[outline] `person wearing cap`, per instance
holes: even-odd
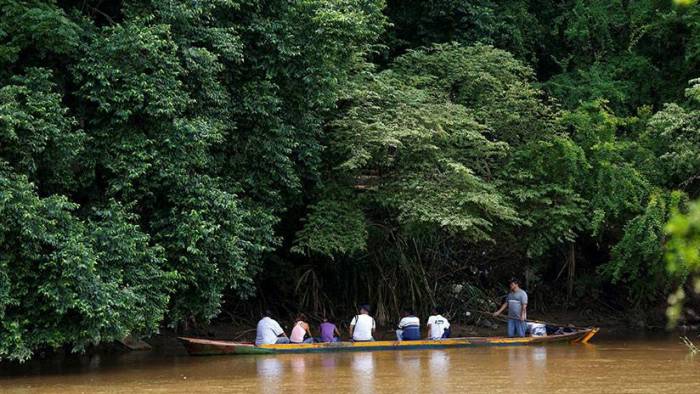
[[[357,342],[368,341],[374,341],[373,335],[376,328],[375,320],[369,315],[369,305],[359,305],[360,310],[358,315],[354,316],[350,324],[349,330],[352,340]]]
[[[286,335],[284,331],[276,320],[272,319],[272,313],[268,310],[264,310],[261,320],[257,324],[255,346],[271,344],[287,344],[291,342]]]
[[[526,324],[528,297],[525,291],[522,290],[519,286],[519,282],[516,278],[512,278],[509,282],[510,291],[507,296],[506,301],[493,315],[494,317],[499,315],[508,307],[507,333],[509,337],[525,337],[527,325]]]

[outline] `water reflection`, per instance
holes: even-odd
[[[405,377],[409,377],[418,376],[421,370],[421,356],[425,354],[425,352],[415,351],[396,352],[397,357],[397,361],[402,375]]]
[[[351,366],[353,373],[354,391],[364,393],[373,393],[375,384],[374,379],[374,372],[375,362],[374,357],[375,353],[371,352],[359,352],[352,354]]]
[[[256,367],[258,376],[266,377],[270,377],[281,376],[284,370],[283,364],[278,357],[272,356],[263,356],[256,359]]]
[[[404,385],[416,388],[420,387],[422,376],[421,363],[426,354],[424,351],[405,351],[396,353],[396,360],[399,377]]]
[[[227,357],[160,357],[156,354],[136,354],[117,357],[102,355],[98,358],[83,358],[72,365],[50,361],[15,367],[13,375],[0,363],[0,393],[61,393],[166,392],[184,393],[209,392],[251,392],[255,393],[310,392],[410,393],[415,392],[451,393],[475,392],[480,393],[503,392],[534,393],[551,392],[613,392],[700,393],[700,357],[688,358],[686,350],[675,338],[666,342],[638,342],[602,341],[595,345],[572,345],[529,347],[476,348],[422,351],[341,353]]]
[[[537,347],[532,347],[532,354],[533,366],[538,368],[542,368],[546,367],[547,355],[547,348],[544,346]]]
[[[284,372],[284,366],[279,357],[271,356],[263,356],[256,359],[256,366],[257,374],[264,382],[261,386],[261,393],[276,393],[278,385],[281,384],[282,377]]]
[[[428,365],[429,365],[429,370],[431,374],[436,377],[444,377],[448,376],[449,372],[450,360],[449,353],[445,351],[440,350],[436,350],[431,352]]]
[[[101,364],[101,359],[100,355],[94,355],[94,356],[90,358],[88,369],[92,371],[98,370],[100,368]]]
[[[507,349],[508,353],[508,369],[511,382],[516,386],[523,385],[527,383],[530,365],[530,356],[532,349],[524,347],[510,347]]]
[[[321,354],[320,357],[321,357],[320,364],[324,369],[332,369],[336,367],[337,365],[337,361],[338,355],[336,354]]]
[[[353,371],[362,374],[369,375],[369,376],[373,375],[374,363],[374,353],[370,352],[357,352],[352,354],[352,367]]]
[[[430,388],[433,393],[441,393],[448,392],[446,385],[449,379],[450,361],[449,353],[446,351],[436,350],[430,352],[430,355],[428,359],[428,372],[431,378],[432,383]],[[460,371],[460,375],[464,376],[464,372]]]
[[[290,359],[291,371],[298,374],[303,373],[306,367],[306,361],[307,359],[305,354],[297,354],[290,356]]]

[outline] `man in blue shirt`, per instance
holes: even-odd
[[[528,296],[519,286],[519,282],[515,277],[509,281],[510,291],[507,296],[506,301],[494,314],[494,317],[500,315],[508,307],[508,330],[507,328],[508,337],[525,337],[527,312]]]

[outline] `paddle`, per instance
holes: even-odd
[[[586,329],[589,327],[581,327],[575,326],[571,324],[562,324],[537,320],[527,319],[526,322],[530,322],[535,323],[542,324],[559,327],[566,327],[578,329]],[[485,315],[487,315],[492,318],[499,320],[503,322],[507,322],[508,318],[501,316],[493,316],[493,312],[480,311],[476,312]]]
[[[256,329],[247,329],[249,330],[245,330],[238,333],[231,341],[236,341],[240,338],[248,334],[248,333],[256,331]]]

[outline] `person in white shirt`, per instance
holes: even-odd
[[[446,318],[442,316],[443,310],[439,307],[435,307],[432,311],[432,315],[428,319],[427,325],[428,329],[428,339],[435,340],[449,337],[449,333],[450,323]]]
[[[290,341],[277,321],[271,318],[272,314],[268,309],[262,313],[262,318],[257,324],[255,345],[257,346],[271,344],[288,344]]]
[[[353,317],[349,329],[351,337],[353,341],[374,341],[373,335],[376,328],[376,324],[373,318],[369,314],[369,305],[361,305],[359,314]]]
[[[408,311],[404,311],[402,318],[399,323],[398,328],[396,331],[397,340],[420,340],[420,321],[418,317],[411,311],[407,310]]]

